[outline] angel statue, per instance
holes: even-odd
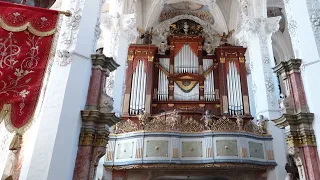
[[[218,33],[213,36],[216,36],[221,38],[220,43],[220,45],[225,44],[229,43],[228,42],[228,38],[232,36],[231,35],[236,31],[234,30],[230,31],[226,34],[224,31],[222,35]]]
[[[139,112],[138,119],[141,126],[142,127],[144,128],[147,122],[148,118],[148,117],[144,110],[139,110]]]
[[[203,116],[201,120],[204,120],[204,123],[207,130],[210,130],[213,123],[213,115],[211,110],[206,110],[204,115]]]
[[[149,30],[145,31],[142,29],[138,27],[137,28],[140,33],[141,34],[140,39],[143,39],[143,44],[152,44],[152,37],[155,35],[157,34],[153,32],[153,27],[151,27],[150,33]]]

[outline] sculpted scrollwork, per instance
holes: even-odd
[[[270,53],[271,43],[271,34],[279,30],[279,22],[281,19],[280,15],[276,17],[266,18],[259,18],[245,17],[240,27],[240,30],[236,37],[238,38],[238,42],[243,45],[247,45],[247,43],[251,43],[253,38],[259,38],[260,49],[261,53],[261,58],[263,65],[263,70],[264,76],[265,86],[267,93],[267,98],[268,102],[271,107],[277,107],[277,101],[275,95],[275,87],[273,79],[273,73],[271,67],[271,61],[273,61],[273,57]],[[249,47],[249,53],[252,54],[252,52]],[[252,67],[252,72],[255,72]],[[256,80],[253,78],[253,82]]]
[[[208,130],[215,132],[245,132],[260,135],[266,134],[264,127],[258,126],[250,120],[246,120],[242,117],[238,116],[228,118],[224,116],[220,118],[214,116],[208,111],[201,117],[181,115],[179,111],[175,111],[160,115],[150,117],[143,113],[138,116],[138,122],[134,122],[130,119],[121,121],[120,123],[116,124],[115,129],[113,133],[119,134],[138,131],[159,132],[169,131],[188,132],[202,132]]]
[[[170,25],[180,20],[185,19],[189,19],[199,24],[203,27],[203,31],[205,35],[205,38],[211,42],[213,42],[214,38],[213,34],[214,34],[218,33],[216,32],[213,25],[194,16],[190,15],[178,15],[180,16],[175,16],[174,18],[167,20],[154,27],[154,31],[158,34],[158,38],[163,41],[166,41],[167,37],[170,33]]]

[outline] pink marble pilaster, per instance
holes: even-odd
[[[92,146],[79,146],[78,149],[76,161],[73,178],[73,180],[87,180],[89,176],[90,170],[90,162],[92,151]]]
[[[301,74],[302,73],[298,72],[291,71],[290,75],[290,80],[292,88],[294,99],[294,101],[297,112],[307,112],[307,105],[305,93],[301,76]]]
[[[100,158],[105,155],[106,151],[106,147],[93,147],[93,148],[90,161],[89,177],[89,179],[94,179],[95,174]]]
[[[320,180],[320,162],[316,146],[306,146],[302,147],[303,151],[302,150],[305,160],[305,170],[306,176],[307,176],[309,180]]]
[[[103,78],[104,80],[103,75],[104,77],[102,70],[98,68],[92,68],[92,73],[90,81],[89,89],[87,99],[87,106],[90,107],[95,107],[97,108],[99,104],[100,96],[102,90],[101,85]]]

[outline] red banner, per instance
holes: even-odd
[[[5,113],[10,116],[7,123],[11,126],[12,129],[20,132],[25,126],[29,124],[34,114],[40,94],[42,84],[53,42],[57,21],[59,15],[57,11],[39,8],[25,6],[8,3],[0,2],[0,122],[1,120],[1,113],[3,119]]]

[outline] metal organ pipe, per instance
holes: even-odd
[[[199,66],[198,63],[198,58],[193,52],[188,44],[185,44],[177,55],[175,56],[174,61],[174,65],[175,73],[198,73]]]
[[[215,101],[214,86],[214,73],[212,70],[207,76],[204,82],[204,97],[205,101]],[[213,63],[212,59],[203,59],[203,70],[206,71],[213,65]]]
[[[145,105],[146,85],[146,74],[144,70],[144,62],[141,60],[139,60],[135,72],[132,77],[131,100],[130,98],[130,114],[138,114],[140,110],[144,110],[145,109]]]
[[[242,98],[241,85],[240,76],[235,65],[235,62],[230,62],[229,67],[229,71],[227,75],[227,83],[228,93],[229,113],[231,115],[243,115],[243,105]]]
[[[168,86],[169,82],[168,81],[167,76],[163,71],[159,69],[159,73],[158,88],[158,100],[160,101],[164,101],[168,100]],[[167,71],[169,71],[170,65],[170,58],[160,58],[159,60],[159,64]]]

